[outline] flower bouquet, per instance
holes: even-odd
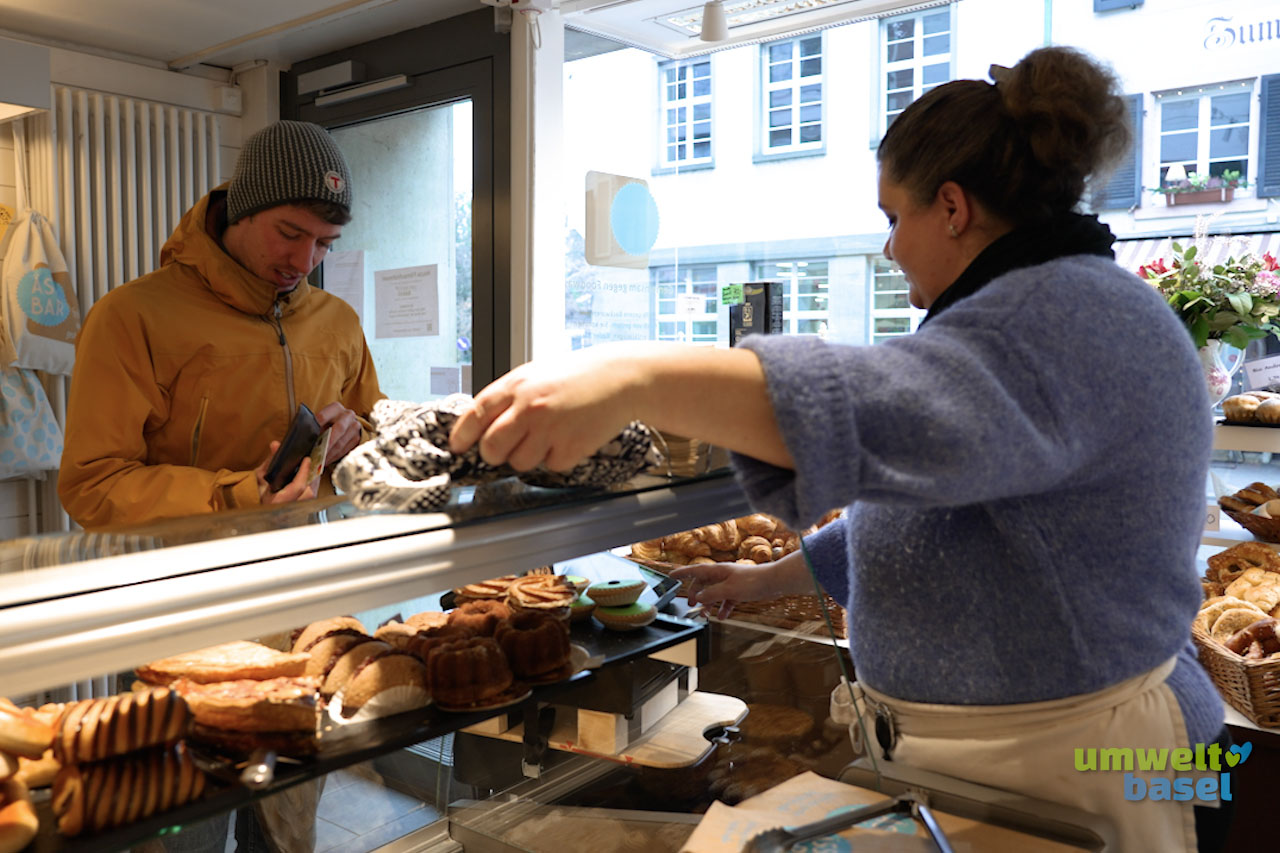
[[[1273,322],[1280,313],[1280,276],[1276,259],[1271,254],[1230,256],[1221,262],[1210,265],[1198,260],[1201,240],[1185,247],[1175,241],[1169,265],[1163,258],[1141,266],[1137,273],[1154,286],[1183,321],[1198,348],[1215,338],[1241,350],[1252,340],[1280,333],[1280,327]]]

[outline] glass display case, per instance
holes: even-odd
[[[553,565],[556,572],[601,580],[638,577],[649,582],[642,600],[662,605],[656,621],[637,632],[610,632],[594,621],[574,625],[571,635],[585,662],[568,680],[536,687],[506,707],[455,713],[432,707],[353,725],[323,724],[314,755],[278,758],[268,774],[250,776],[261,758],[196,746],[193,752],[210,782],[205,796],[186,805],[98,832],[65,837],[57,831],[49,787],[32,791],[42,824],[34,850],[235,850],[269,837],[276,849],[575,849],[569,839],[593,838],[592,849],[678,850],[711,801],[736,802],[807,769],[834,776],[850,758],[847,731],[827,720],[828,695],[841,676],[842,641],[781,611],[768,619],[758,611],[721,621],[690,614],[672,578],[622,556],[631,543],[744,515],[750,511],[729,472],[686,478],[644,475],[609,491],[539,489],[513,481],[456,489],[450,504],[436,514],[394,515],[358,511],[339,498],[159,523],[136,529],[33,537],[0,544],[0,693],[25,706],[129,692],[135,665],[223,642],[252,639],[286,648],[289,630],[340,614],[355,614],[370,631],[388,619],[449,606],[451,590],[468,583]]]

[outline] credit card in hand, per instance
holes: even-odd
[[[307,486],[310,487],[317,483],[323,472],[332,430],[331,426],[322,433],[310,455],[310,465]]]

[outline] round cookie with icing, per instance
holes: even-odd
[[[592,584],[587,591],[587,595],[601,607],[621,607],[635,603],[647,585],[641,579],[615,579]]]
[[[600,605],[595,608],[593,616],[607,628],[622,631],[639,629],[653,622],[656,617],[656,608],[650,604],[633,603],[628,605],[608,607]]]
[[[580,594],[586,591],[590,584],[590,580],[585,577],[574,575],[564,575],[564,580],[573,586],[576,591]]]

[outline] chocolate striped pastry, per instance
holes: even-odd
[[[53,783],[51,804],[59,832],[65,836],[75,836],[85,832],[97,832],[139,820],[198,799],[206,790],[205,774],[196,767],[183,742],[168,747],[153,749],[108,761],[66,765],[60,769]]]
[[[184,699],[169,689],[162,687],[66,704],[57,722],[53,742],[54,757],[63,765],[94,761],[180,740],[187,731],[192,717]]]

